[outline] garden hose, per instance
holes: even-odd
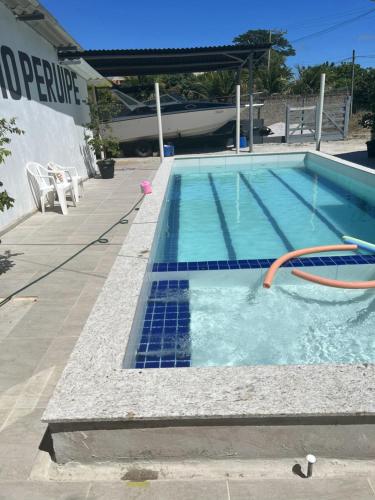
[[[97,243],[104,244],[109,243],[109,239],[104,237],[119,224],[127,224],[128,222],[127,217],[134,211],[139,210],[138,206],[146,195],[142,194],[142,195],[127,213],[123,215],[120,219],[113,224],[103,233],[99,237],[92,241],[87,244],[75,253],[55,267],[46,273],[10,294],[0,302],[0,307],[1,307],[11,300],[14,296],[25,290],[31,286],[42,280],[50,275],[54,272],[61,268],[91,246]]]

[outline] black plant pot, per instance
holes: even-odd
[[[371,158],[375,158],[375,139],[372,139],[366,143],[367,145],[368,157]]]
[[[113,178],[114,176],[114,172],[115,160],[111,159],[107,159],[103,160],[98,160],[97,163],[102,178],[105,179]]]

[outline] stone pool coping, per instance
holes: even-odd
[[[153,268],[148,259],[174,158],[166,158],[160,167],[153,182],[153,194],[145,199],[131,227],[108,278],[79,339],[43,416],[42,420],[49,423],[152,421],[237,418],[302,417],[314,417],[375,415],[375,364],[349,365],[260,366],[152,369],[124,369],[122,365],[144,279]],[[305,151],[297,154],[310,152],[354,168],[375,174],[369,169],[320,153]]]

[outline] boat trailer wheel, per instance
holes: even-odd
[[[153,153],[153,146],[151,142],[145,141],[140,141],[135,144],[134,149],[135,154],[139,157],[148,157],[152,155]]]

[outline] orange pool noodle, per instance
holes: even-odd
[[[305,280],[313,282],[319,284],[331,287],[339,288],[352,289],[364,289],[375,288],[375,281],[358,281],[356,282],[336,280],[322,277],[313,275],[299,270],[293,270],[292,274]]]
[[[297,250],[287,253],[275,260],[268,270],[263,283],[263,287],[270,288],[272,284],[275,274],[281,265],[287,261],[293,258],[308,254],[315,253],[334,251],[342,251],[355,250],[358,248],[357,245],[351,244],[341,244],[339,245],[330,245],[311,247]]]

